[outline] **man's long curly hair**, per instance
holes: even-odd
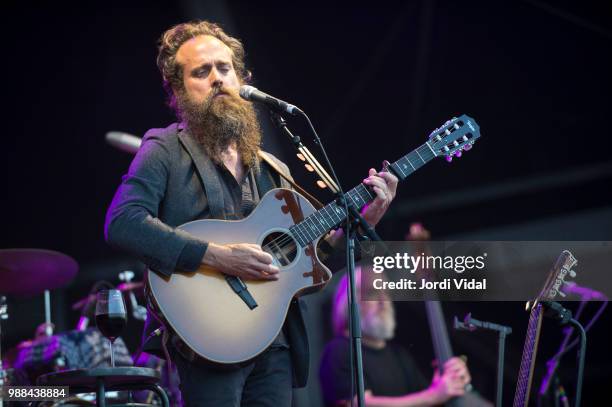
[[[179,90],[183,88],[183,68],[176,60],[177,53],[182,44],[191,39],[201,35],[209,35],[215,37],[229,47],[232,52],[232,61],[234,69],[241,80],[246,80],[250,75],[245,66],[245,53],[243,45],[239,39],[229,36],[218,24],[207,21],[199,20],[193,21],[176,25],[164,32],[159,40],[158,49],[157,64],[163,78],[163,86],[168,96],[168,104],[178,115],[177,97],[176,99],[175,90]]]

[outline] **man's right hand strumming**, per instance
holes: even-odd
[[[226,274],[236,276],[244,279],[257,280],[278,280],[279,269],[273,264],[273,259],[271,255],[263,251],[259,245],[246,243],[219,245],[221,244],[209,243],[205,254],[202,260],[202,264],[212,267]]]
[[[444,367],[444,373],[440,374],[436,369],[431,385],[425,392],[431,395],[431,398],[434,404],[442,404],[454,397],[465,395],[465,386],[471,382],[471,377],[464,361],[458,357],[454,357],[445,362]]]

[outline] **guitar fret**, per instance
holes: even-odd
[[[428,146],[431,151],[434,157],[436,156],[435,152],[429,143],[430,142],[427,142],[424,144]]]
[[[315,240],[318,236],[318,230],[315,223],[313,221],[312,216],[310,216],[306,218],[306,224],[305,222],[306,229],[313,235],[312,240]]]
[[[308,218],[305,219],[305,220],[300,223],[300,225],[302,228],[303,233],[307,236],[309,242],[315,239],[311,235],[311,233],[306,222]]]
[[[312,240],[315,240],[318,236],[318,230],[312,219],[312,216],[308,216],[305,220],[306,221],[305,226],[308,231],[312,234]]]
[[[319,213],[315,213],[315,218],[314,218],[318,224],[319,225],[321,226],[323,235],[327,230],[327,224],[324,222],[323,215]]]
[[[361,202],[359,202],[360,195],[359,197],[359,195],[355,189],[351,189],[348,194],[351,199],[351,201],[353,204],[357,209],[358,211],[361,207]]]
[[[309,240],[308,236],[303,232],[301,224],[297,224],[293,226],[295,226],[295,229],[298,235],[304,239],[302,240],[304,241],[300,242],[302,246],[305,246]]]
[[[366,202],[367,202],[371,201],[374,197],[372,194],[371,190],[364,185],[365,184],[360,184],[359,187],[367,197]]]
[[[320,212],[321,214],[322,221],[324,222],[327,228],[332,228],[333,226],[334,225],[329,225],[329,224],[326,220],[325,218],[326,216],[323,210],[326,208],[322,208],[324,209]]]
[[[415,150],[415,151],[417,155],[423,162],[424,163],[426,162],[421,156],[418,151],[418,149]]]
[[[352,196],[351,197],[351,192],[353,192],[353,189],[346,194],[347,195],[350,202],[358,211],[360,208],[359,202]]]
[[[331,208],[330,205],[327,205],[321,210],[324,215],[325,216],[330,220],[331,224],[330,226],[332,227],[335,225],[335,221],[329,212]]]
[[[408,156],[404,157],[404,158],[412,168],[414,172],[416,169],[410,160]]]
[[[303,235],[298,232],[300,232],[299,229],[300,229],[299,224],[293,226],[289,229],[291,233],[296,239],[300,245],[301,246],[305,246],[307,241],[307,239],[302,240],[303,236]],[[293,232],[295,231],[296,233]]]
[[[392,164],[391,165],[392,168],[397,168],[402,175],[404,177],[408,176],[407,175],[403,170],[401,165],[398,165],[397,162]]]
[[[362,191],[359,185],[357,187],[353,189],[355,195],[357,196],[358,200],[357,199],[358,203],[359,209],[368,203],[368,200],[365,199],[362,194]],[[359,184],[362,185],[364,184]]]
[[[423,145],[416,149],[420,156],[424,157],[424,161],[426,162],[435,157],[435,154],[431,148],[427,143],[423,144]]]
[[[313,220],[313,216],[311,215],[305,219],[306,221],[306,225],[309,230],[309,231],[313,233],[315,240],[318,234],[318,230]]]
[[[415,155],[415,151],[408,156],[408,159],[411,164],[415,170],[421,167],[422,166],[422,162],[421,164],[418,159],[420,157],[414,157]]]
[[[306,245],[308,243],[309,239],[307,235],[306,235],[302,229],[302,227],[298,227],[297,229],[299,232],[300,236],[302,236],[303,240],[303,244]]]
[[[305,242],[300,234],[298,233],[296,228],[290,228],[290,232],[291,234],[296,240],[300,246],[303,246]],[[295,231],[296,233],[293,232]]]
[[[334,203],[332,204],[333,206],[332,213],[334,213],[334,215],[338,217],[338,218],[336,222],[341,222],[343,218],[338,210],[339,208],[341,212],[342,211],[343,211],[339,206]]]

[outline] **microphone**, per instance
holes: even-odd
[[[562,291],[567,294],[573,294],[578,296],[587,301],[592,300],[607,300],[607,296],[598,291],[588,287],[581,286],[573,282],[566,282],[563,286]]]
[[[301,110],[294,105],[288,103],[267,94],[250,85],[242,85],[239,91],[240,96],[244,99],[250,101],[264,104],[270,108],[279,112],[285,112],[291,114],[291,115],[304,114]]]
[[[142,139],[133,135],[127,133],[115,131],[111,131],[106,134],[105,138],[108,143],[114,147],[127,153],[136,154],[142,142]]]

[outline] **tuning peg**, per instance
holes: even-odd
[[[458,159],[459,158],[462,156],[462,152],[461,150],[457,150],[455,153],[455,155]]]
[[[314,172],[314,168],[309,164],[305,164],[305,167],[308,172]]]
[[[306,161],[306,160],[303,154],[299,153],[297,153],[297,155],[298,159],[304,162]]]
[[[319,188],[323,189],[327,188],[327,186],[322,180],[318,180],[316,183]]]
[[[576,272],[574,270],[570,269],[571,270],[568,270],[569,275],[573,278],[577,277],[576,276]]]
[[[467,143],[469,144],[466,144],[463,148],[464,151],[468,151],[472,149],[473,146],[472,143]]]
[[[452,161],[453,157],[452,155],[446,155],[445,158],[446,156],[446,161],[450,163]]]

